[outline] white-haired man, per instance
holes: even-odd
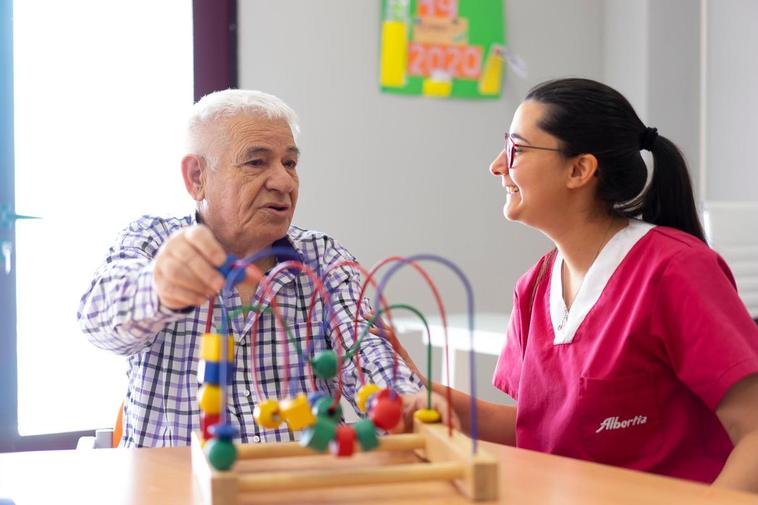
[[[199,428],[200,418],[197,404],[199,345],[209,311],[209,299],[217,298],[212,327],[221,328],[220,302],[231,311],[229,330],[235,339],[234,372],[229,386],[228,417],[243,442],[292,440],[286,427],[268,430],[253,422],[254,407],[262,400],[287,396],[282,349],[271,313],[263,313],[255,338],[250,338],[255,313],[239,310],[260,299],[261,289],[256,283],[239,285],[232,291],[221,290],[224,280],[218,269],[230,253],[241,258],[272,246],[290,250],[314,271],[323,272],[336,263],[354,258],[328,235],[291,226],[299,189],[298,174],[297,117],[290,107],[274,96],[251,90],[226,90],[207,95],[194,106],[189,125],[189,151],[181,161],[181,171],[187,191],[197,203],[197,210],[192,216],[172,218],[142,217],[123,231],[98,270],[88,292],[83,296],[78,314],[81,327],[94,345],[129,357],[129,385],[124,405],[123,447],[188,445],[191,431]],[[314,336],[313,353],[341,345],[328,325],[321,324],[328,316],[320,298],[316,308],[317,320],[308,322],[307,313],[314,286],[305,275],[287,271],[273,283],[273,292],[294,337],[303,348],[309,324]],[[401,360],[396,379],[392,380],[393,353],[385,341],[369,333],[360,349],[360,362],[368,380],[406,394],[417,393],[420,383]],[[326,278],[326,287],[331,293],[335,312],[347,346],[354,341],[352,326],[359,290],[360,274],[351,267],[339,267]],[[289,390],[308,391],[310,380],[293,345],[289,345]],[[356,369],[348,362],[341,373],[345,397],[355,405]],[[279,260],[291,259],[280,255],[262,258],[255,266],[268,273]],[[338,387],[336,379],[318,382],[321,389],[332,392]],[[255,372],[263,398],[259,398],[253,382]]]

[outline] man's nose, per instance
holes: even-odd
[[[506,153],[505,149],[503,149],[490,165],[489,168],[490,173],[494,176],[503,176],[508,174],[507,160]]]
[[[295,180],[292,174],[283,164],[279,163],[272,171],[267,180],[267,185],[268,189],[278,191],[284,193],[289,193],[295,189]]]

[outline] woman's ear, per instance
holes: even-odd
[[[205,196],[206,168],[205,160],[200,156],[192,154],[188,154],[182,159],[181,164],[182,174],[187,191],[192,196],[195,201],[202,201]]]
[[[598,169],[598,160],[593,154],[583,154],[575,157],[571,167],[571,171],[567,181],[567,187],[571,189],[576,189],[584,187],[589,183],[593,181]]]

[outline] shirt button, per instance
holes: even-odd
[[[248,389],[244,391],[244,396],[246,397],[250,397],[251,395],[251,391]]]
[[[261,441],[260,436],[256,435],[253,437],[253,441],[257,443]]]

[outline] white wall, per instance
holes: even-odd
[[[758,180],[755,148],[758,143],[758,50],[758,3],[754,0],[705,0],[707,17],[706,92],[706,199],[714,201],[758,201]]]

